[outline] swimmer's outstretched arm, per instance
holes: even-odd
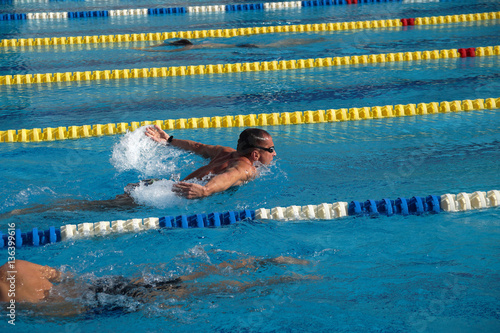
[[[224,280],[219,282],[206,284],[201,288],[195,288],[183,289],[193,295],[199,294],[204,295],[216,292],[227,292],[231,293],[238,292],[243,292],[250,288],[306,280],[318,280],[322,278],[321,276],[311,275],[301,275],[292,272],[292,275],[282,276],[274,276],[267,279],[260,279],[256,281],[243,282],[236,280]],[[252,257],[245,259],[228,262],[224,262],[216,266],[208,265],[207,270],[192,274],[192,275],[181,277],[182,281],[188,281],[205,277],[211,274],[220,274],[228,268],[236,270],[243,269],[243,274],[247,274],[249,269],[257,269],[261,266],[269,263],[279,265],[285,264],[300,265],[310,265],[311,261],[290,257],[281,256],[276,258],[258,258]]]
[[[193,141],[189,140],[175,139],[170,142],[170,145],[189,151],[193,152],[206,158],[212,158],[216,156],[221,152],[227,150],[234,151],[234,149],[227,147],[211,145],[208,145]],[[166,144],[170,136],[158,126],[154,125],[147,128],[146,129],[145,135],[149,137],[153,140],[157,142],[162,144]]]
[[[148,48],[152,48],[156,47],[165,46],[169,45],[169,43],[162,42],[162,43],[152,45],[144,47],[141,49]]]
[[[139,48],[132,47],[131,49],[138,50],[143,50],[148,48],[152,48],[157,47],[170,45],[166,43],[159,43],[161,44],[156,44],[152,45]]]
[[[191,274],[178,277],[184,282],[202,278],[215,274],[220,274],[222,270],[225,270],[229,268],[233,270],[248,269],[256,269],[267,264],[282,265],[300,265],[304,266],[312,264],[307,260],[284,256],[281,256],[273,258],[251,257],[244,259],[225,261],[217,265],[205,264],[199,266],[203,268],[199,272],[195,272]]]
[[[259,45],[259,47],[265,47],[274,48],[291,46],[298,45],[303,45],[321,42],[325,40],[325,38],[320,37],[322,38],[305,39],[301,39],[297,38],[293,39],[287,39],[267,44]]]
[[[308,260],[285,256],[280,256],[272,258],[250,257],[246,259],[234,260],[227,262],[220,263],[218,266],[221,269],[229,267],[235,270],[243,268],[257,268],[264,265],[268,264],[281,265],[302,265],[304,266],[312,264]]]
[[[59,201],[55,204],[51,205],[45,205],[41,204],[26,208],[12,210],[12,211],[0,214],[0,220],[16,216],[30,214],[41,213],[52,210],[67,211],[79,211],[77,210],[97,211],[109,209],[116,209],[137,206],[130,196],[126,195],[118,195],[115,199],[90,201],[86,200],[67,199]]]

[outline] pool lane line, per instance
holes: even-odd
[[[500,108],[500,98],[487,98],[487,99],[444,101],[440,103],[436,102],[402,105],[404,104],[368,107],[332,109],[325,110],[254,114],[244,115],[189,118],[135,122],[127,123],[116,123],[61,127],[49,127],[42,129],[38,128],[0,131],[0,143],[53,141],[57,140],[74,139],[122,134],[128,131],[133,131],[142,126],[151,125],[157,125],[165,130],[234,127],[247,127],[306,124],[388,118],[466,111]]]
[[[234,63],[210,65],[198,65],[127,69],[94,71],[53,73],[20,74],[0,76],[0,86],[5,85],[37,84],[61,82],[105,80],[148,78],[213,74],[227,74],[232,73],[302,69],[324,67],[392,62],[429,60],[465,57],[487,56],[500,55],[500,46],[488,46],[484,47],[452,49],[391,53],[319,58],[241,63]]]
[[[362,29],[374,29],[418,25],[431,25],[488,20],[496,19],[500,19],[500,11],[493,12],[439,16],[395,19],[363,21],[293,25],[269,26],[240,28],[218,29],[185,31],[106,35],[33,38],[7,39],[0,40],[0,47],[48,46],[63,45],[96,44],[148,41],[162,41],[174,38],[196,39],[203,38],[224,38],[271,33],[298,32],[298,33],[309,32],[334,31]]]
[[[25,13],[14,13],[0,14],[0,21],[23,20],[54,19],[71,19],[101,17],[128,16],[152,16],[174,14],[221,12],[256,11],[284,9],[324,6],[360,4],[370,3],[405,2],[402,0],[315,0],[311,1],[292,1],[268,3],[237,4],[217,5],[158,8],[141,8],[113,10],[104,10],[65,12],[47,12]]]
[[[500,190],[491,190],[487,192],[478,191],[471,193],[465,193],[421,196],[415,196],[410,198],[400,197],[394,200],[388,199],[344,202],[324,203],[317,205],[313,205],[266,208],[260,208],[255,210],[229,211],[221,213],[218,212],[188,215],[153,217],[138,219],[103,221],[93,223],[67,224],[58,228],[52,227],[44,231],[34,228],[28,232],[23,232],[19,229],[9,229],[8,233],[4,235],[0,232],[0,248],[8,247],[39,246],[65,241],[82,239],[94,237],[104,237],[112,234],[125,233],[136,233],[149,230],[172,228],[202,228],[219,227],[234,224],[241,221],[264,220],[270,219],[280,221],[321,220],[332,220],[344,217],[355,216],[365,216],[376,217],[380,216],[437,214],[443,211],[450,212],[461,212],[479,209],[491,208],[500,206]]]

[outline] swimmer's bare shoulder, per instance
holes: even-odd
[[[216,150],[216,156],[226,154],[231,154],[237,151],[234,148],[218,145],[214,146],[213,145],[215,152]]]
[[[230,167],[230,168],[234,168],[238,170],[241,176],[240,177],[240,182],[233,185],[239,185],[254,178],[255,178],[257,172],[255,167],[252,162],[248,160],[248,158],[243,157],[239,157],[234,160],[234,161]]]

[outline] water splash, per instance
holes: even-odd
[[[142,183],[131,191],[130,195],[131,195],[136,203],[143,205],[151,206],[162,209],[176,205],[187,200],[182,198],[178,196],[172,191],[172,187],[175,182],[171,180],[162,179],[164,180],[159,180],[150,185],[146,185]]]
[[[10,207],[14,207],[18,205],[27,205],[32,202],[35,202],[39,200],[47,200],[48,197],[52,197],[56,195],[54,191],[48,187],[42,187],[30,185],[30,186],[16,193],[10,195],[2,202],[0,202],[0,212],[2,212]]]
[[[118,172],[132,171],[139,171],[141,178],[171,176],[192,163],[186,159],[187,153],[177,149],[159,144],[144,135],[147,126],[144,126],[132,132],[129,132],[123,136],[119,142],[114,145],[110,161]]]

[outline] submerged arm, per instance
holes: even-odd
[[[302,39],[293,38],[291,39],[287,39],[267,44],[261,45],[264,47],[276,48],[283,47],[298,45],[304,45],[321,42],[325,40],[325,38]]]
[[[130,49],[139,50],[149,51],[150,50],[146,50],[144,49],[158,47],[162,46],[166,46],[169,44],[165,43],[158,43],[160,44],[149,45],[151,46],[137,47],[133,47]]]

